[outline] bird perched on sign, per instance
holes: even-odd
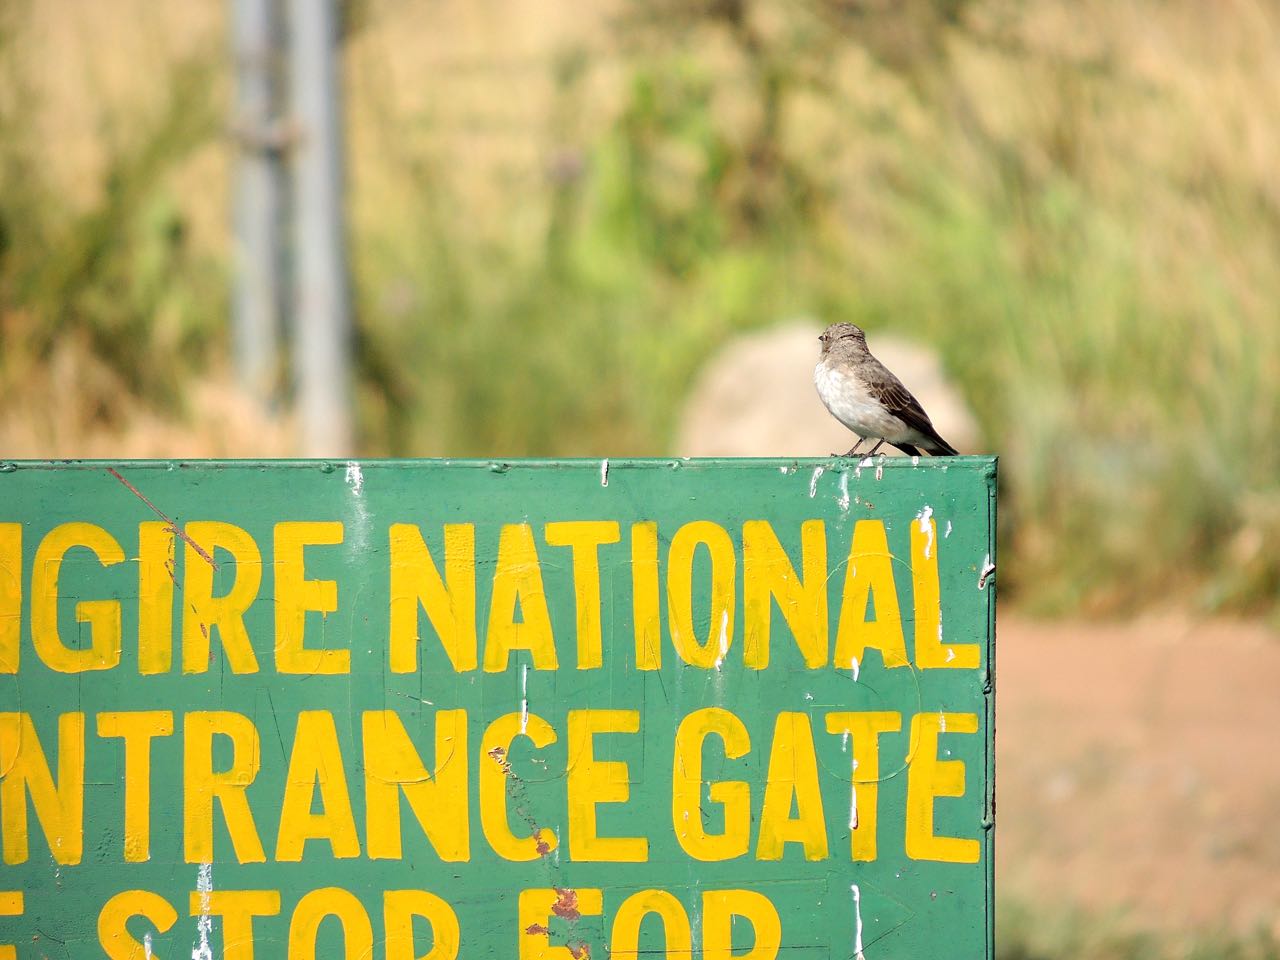
[[[864,330],[851,323],[837,323],[830,326],[820,335],[821,355],[814,371],[814,382],[821,400],[834,417],[859,437],[858,442],[844,456],[854,456],[865,441],[877,440],[867,455],[874,455],[886,441],[909,455],[918,456],[922,450],[934,456],[955,456],[958,452],[940,436],[920,404],[895,375],[882,365],[868,350]]]

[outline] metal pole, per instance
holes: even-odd
[[[232,43],[236,82],[236,98],[233,125],[239,144],[234,200],[235,270],[233,301],[233,341],[237,371],[242,387],[266,409],[275,402],[277,390],[280,312],[282,301],[281,264],[281,226],[284,180],[278,137],[280,34],[276,0],[232,0]]]
[[[350,364],[351,333],[344,242],[341,110],[339,93],[337,6],[335,0],[289,0],[291,43],[291,94],[297,141],[293,157],[294,278],[293,347],[302,451],[305,456],[350,456],[354,450]]]

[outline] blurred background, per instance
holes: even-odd
[[[809,378],[822,325],[856,321],[962,450],[1002,455],[999,889],[1001,958],[1280,957],[1280,766],[1270,734],[1280,721],[1280,6],[1263,0],[743,0],[347,0],[304,29],[321,31],[309,65],[280,52],[305,27],[252,21],[262,0],[0,0],[0,449],[5,457],[828,454],[848,441],[817,404]]]

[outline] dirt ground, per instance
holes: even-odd
[[[1051,906],[1118,912],[1142,928],[1188,932],[1249,931],[1265,926],[1280,936],[1280,637],[1258,624],[1157,619],[1122,624],[1040,623],[1009,615],[1000,618],[997,637],[997,885],[999,895]]]

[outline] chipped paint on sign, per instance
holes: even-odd
[[[854,883],[851,888],[855,918],[855,930],[853,946],[854,954],[854,960],[865,960],[863,949],[863,922],[861,908],[861,893],[859,885]]]
[[[809,494],[810,500],[816,496],[817,484],[824,471],[822,465],[814,468],[810,479],[809,488]]]
[[[850,800],[849,827],[850,831],[856,831],[859,825],[857,799],[856,775],[858,767],[858,761],[856,757],[852,760],[851,767],[851,777]]]
[[[924,548],[924,559],[930,559],[933,546],[935,525],[932,519],[933,510],[927,503],[917,515],[917,521],[921,531],[926,536],[926,542]]]
[[[714,665],[716,670],[720,671],[728,652],[730,640],[728,633],[728,613],[727,609],[722,612],[720,627],[718,646],[718,653]]]
[[[529,707],[527,689],[529,664],[526,663],[521,665],[521,692],[520,715],[520,732],[522,735],[527,734],[529,711]]]
[[[362,468],[357,461],[349,461],[346,465],[345,478],[345,482],[349,485],[354,496],[358,497],[361,496],[364,480]]]
[[[199,866],[196,886],[199,897],[198,940],[192,951],[192,960],[214,960],[210,940],[212,929],[211,904],[212,888],[212,863],[204,863]]]
[[[979,591],[984,590],[990,577],[995,571],[996,567],[992,560],[991,555],[988,553],[985,557],[980,571],[977,585]]]

